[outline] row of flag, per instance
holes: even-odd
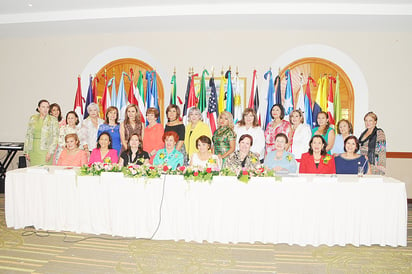
[[[246,106],[255,110],[259,119],[259,123],[264,129],[272,120],[270,110],[275,103],[284,105],[286,120],[294,109],[300,109],[304,114],[305,122],[313,128],[317,125],[317,114],[321,111],[328,112],[330,124],[334,124],[341,119],[341,111],[339,87],[339,76],[335,77],[325,75],[320,77],[317,82],[309,75],[305,84],[302,74],[298,94],[294,95],[292,83],[292,73],[289,69],[285,71],[286,86],[282,96],[280,74],[275,77],[270,69],[264,74],[264,78],[268,83],[265,111],[261,104],[256,70],[253,71],[251,90],[248,102]],[[244,92],[242,92],[238,72],[232,79],[232,73],[230,69],[220,75],[219,94],[217,93],[216,82],[213,75],[206,81],[209,73],[205,68],[202,72],[200,78],[200,87],[196,91],[195,80],[200,75],[193,73],[189,73],[184,101],[177,95],[176,73],[171,78],[171,90],[169,103],[182,106],[183,123],[187,124],[189,108],[197,107],[201,111],[203,118],[210,126],[212,133],[217,129],[217,117],[223,110],[232,113],[235,123],[242,119],[244,107]],[[114,75],[111,79],[107,79],[107,74],[102,75],[105,82],[101,105],[104,114],[108,107],[115,106],[120,110],[120,120],[124,118],[126,108],[128,104],[136,104],[139,108],[142,121],[145,122],[145,113],[147,108],[154,107],[160,111],[157,84],[157,75],[155,70],[142,73],[140,70],[136,85],[133,80],[134,73],[131,68],[130,73],[122,72],[119,86],[116,88],[116,80]],[[97,89],[98,77],[89,77],[89,86],[86,99],[82,97],[80,76],[79,75],[74,108],[80,117],[88,118],[87,105],[93,102],[98,103],[97,96]],[[311,94],[311,86],[317,88],[316,99],[312,103]],[[130,89],[126,92],[124,82],[126,76],[130,82]]]

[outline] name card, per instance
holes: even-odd
[[[28,173],[35,174],[48,174],[49,172],[49,167],[43,166],[36,166],[28,168],[26,172]]]
[[[363,176],[365,177],[360,177],[358,178],[358,182],[363,183],[383,183],[383,177],[381,176]]]
[[[338,180],[339,179],[335,176],[329,175],[317,175],[313,177],[313,182],[316,183],[336,183]]]

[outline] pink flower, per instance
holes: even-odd
[[[152,169],[156,169],[152,166],[150,166],[149,169],[154,170]]]
[[[179,166],[178,170],[182,172],[185,170],[185,166]]]
[[[243,172],[242,170],[242,175],[248,175],[248,171],[244,170]]]
[[[164,165],[166,166],[163,166],[163,171],[168,171],[169,170],[168,166]]]
[[[198,176],[199,175],[199,171],[198,173],[197,171],[193,173],[194,176]]]
[[[211,168],[207,168],[206,171],[207,173],[211,173],[212,171],[212,169]]]

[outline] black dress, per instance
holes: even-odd
[[[123,166],[128,166],[129,164],[133,164],[140,165],[144,164],[144,160],[146,159],[150,159],[149,155],[146,151],[142,151],[142,153],[136,153],[136,155],[133,160],[132,157],[132,152],[130,151],[123,151],[120,156],[123,160]]]

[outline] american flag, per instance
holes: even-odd
[[[209,85],[211,88],[211,90],[208,102],[208,112],[207,117],[208,115],[209,124],[212,134],[214,133],[217,127],[217,96],[216,89],[213,76],[211,77],[209,81]]]

